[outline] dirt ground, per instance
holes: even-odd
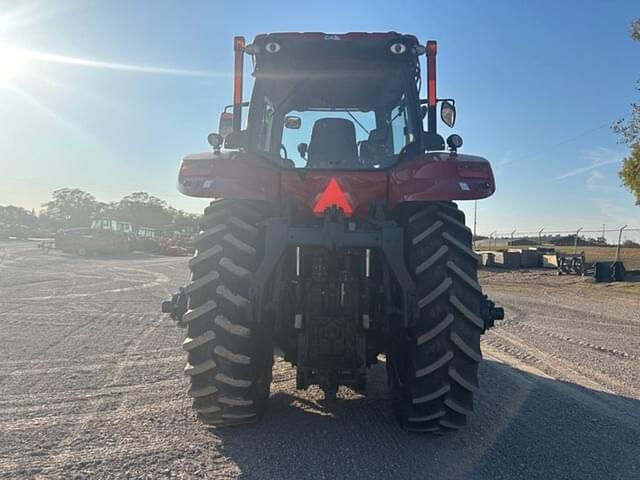
[[[187,380],[183,375],[182,331],[158,311],[161,301],[187,280],[187,259],[132,254],[118,258],[81,258],[52,251],[46,254],[29,242],[0,242],[0,478],[270,478],[287,479],[316,478],[561,479],[640,478],[640,284],[597,285],[581,277],[559,277],[545,271],[481,272],[481,281],[487,293],[506,309],[506,319],[484,337],[481,388],[467,429],[441,436],[407,434],[396,426],[390,408],[383,365],[371,370],[367,397],[342,388],[335,403],[325,404],[319,391],[297,392],[294,387],[294,370],[280,361],[276,362],[270,409],[261,423],[239,428],[208,430],[196,422],[186,395]]]

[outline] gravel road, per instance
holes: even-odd
[[[640,285],[595,285],[576,277],[559,277],[543,272],[482,272],[481,280],[487,292],[508,311],[506,320],[484,337],[481,389],[468,427],[457,433],[440,436],[410,435],[398,429],[391,414],[383,366],[372,369],[366,398],[342,388],[335,404],[323,404],[319,391],[295,392],[293,369],[276,361],[270,408],[262,423],[246,427],[209,431],[195,422],[186,393],[187,379],[183,377],[182,331],[159,312],[159,303],[187,279],[186,259],[133,254],[119,258],[81,258],[54,251],[45,253],[29,242],[0,242],[0,478],[266,478],[289,479],[313,478],[548,479],[640,479]]]

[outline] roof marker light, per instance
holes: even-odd
[[[265,50],[269,53],[277,53],[280,49],[281,48],[279,43],[275,42],[270,42],[265,45]]]
[[[395,54],[400,54],[404,53],[407,49],[406,45],[402,43],[395,43],[390,46],[390,48],[391,52]]]

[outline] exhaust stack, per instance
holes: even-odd
[[[428,127],[428,133],[437,134],[437,118],[436,107],[437,103],[436,84],[436,66],[437,42],[433,40],[428,40],[426,46],[427,70],[427,101],[428,109],[427,113]]]
[[[242,99],[243,95],[242,91],[243,87],[243,71],[245,42],[245,38],[241,36],[236,36],[234,39],[234,78],[233,101],[233,132],[240,132],[242,123]]]

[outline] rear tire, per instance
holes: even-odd
[[[182,346],[187,353],[187,364],[184,371],[190,378],[191,386],[188,393],[193,399],[193,408],[202,422],[208,425],[234,425],[255,422],[263,415],[268,401],[272,372],[273,352],[271,327],[268,322],[258,325],[252,322],[252,312],[248,297],[249,282],[263,255],[263,234],[256,224],[266,216],[260,205],[246,201],[219,200],[211,203],[201,221],[201,231],[195,242],[197,250],[189,265],[192,272],[192,281],[185,289],[188,296],[188,309],[183,318],[188,334]]]
[[[405,259],[407,267],[416,285],[419,314],[412,329],[392,325],[391,340],[387,360],[387,369],[394,410],[401,425],[409,431],[430,432],[454,429],[464,426],[473,408],[473,395],[478,389],[478,365],[481,360],[480,336],[484,329],[481,312],[482,291],[477,281],[478,259],[472,249],[472,234],[465,224],[465,217],[453,202],[433,202],[405,206],[398,219],[405,232]]]

